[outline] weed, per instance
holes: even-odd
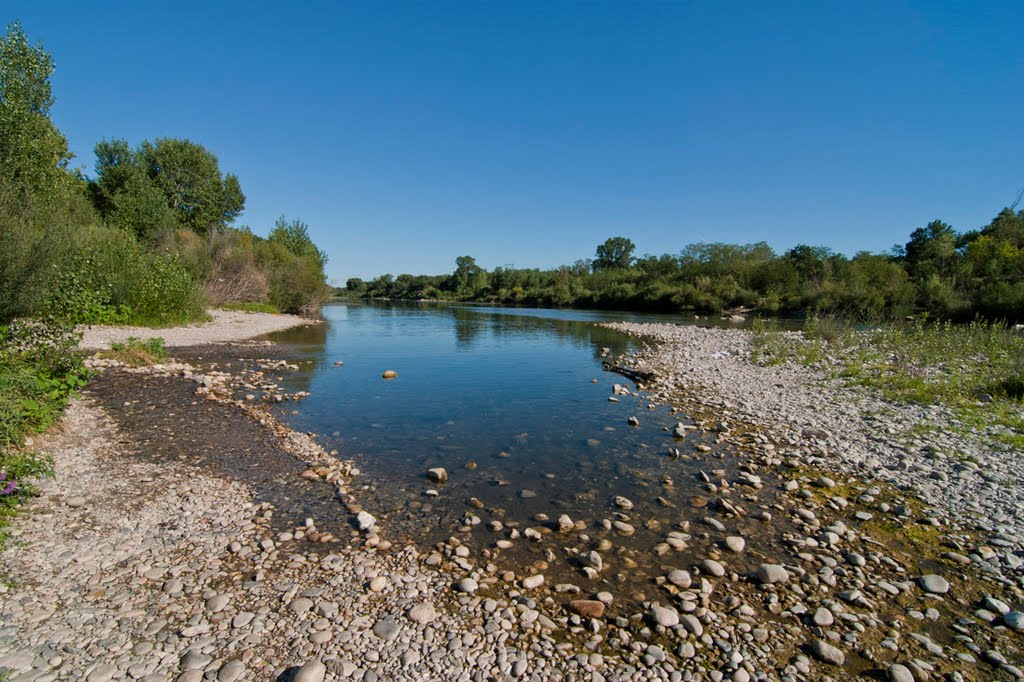
[[[123,342],[111,343],[111,350],[98,352],[99,358],[116,360],[130,366],[140,366],[156,364],[167,360],[167,354],[162,337],[155,337],[144,340],[136,337],[129,337]]]
[[[268,303],[251,302],[247,303],[227,303],[216,306],[221,310],[236,311],[258,313],[270,313],[275,314],[279,313],[279,309]]]

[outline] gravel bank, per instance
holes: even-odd
[[[720,418],[746,421],[768,428],[775,440],[796,443],[808,434],[816,434],[822,447],[807,463],[871,480],[882,480],[914,493],[942,518],[988,535],[999,552],[984,564],[1019,580],[1024,552],[1024,455],[989,437],[982,430],[962,428],[952,411],[940,405],[898,404],[884,400],[874,391],[844,385],[841,380],[830,379],[823,371],[793,363],[763,367],[751,362],[750,331],[670,325],[621,323],[607,326],[657,342],[631,359],[638,366],[657,375],[650,391],[662,401],[684,402],[695,411],[712,411]]]
[[[14,527],[15,541],[0,556],[0,571],[15,582],[0,587],[0,669],[18,681],[139,679],[148,682],[219,680],[627,680],[707,681],[868,679],[969,681],[1022,679],[1020,553],[1012,525],[978,515],[976,533],[961,532],[960,500],[916,507],[904,492],[964,491],[983,513],[999,491],[977,493],[959,478],[987,474],[944,454],[967,446],[941,440],[898,445],[917,419],[941,419],[942,413],[902,411],[866,394],[841,391],[804,367],[759,368],[748,361],[744,333],[656,326],[626,328],[661,342],[630,361],[660,377],[638,401],[671,400],[697,422],[678,425],[672,456],[702,463],[689,510],[680,510],[658,554],[664,573],[650,582],[651,597],[616,613],[615,579],[601,573],[619,538],[641,522],[631,501],[610,496],[607,518],[498,532],[494,543],[536,542],[547,559],[510,571],[492,547],[476,555],[456,536],[434,547],[392,546],[386,523],[359,505],[359,469],[323,451],[311,437],[282,428],[259,405],[299,399],[278,393],[270,376],[288,364],[253,350],[224,347],[227,354],[252,353],[252,368],[231,374],[205,350],[208,369],[175,363],[138,370],[91,360],[105,375],[88,389],[99,398],[74,400],[60,430],[40,440],[55,455],[57,476]],[[709,436],[735,448],[740,471],[729,475],[699,444]],[[562,554],[580,570],[578,584],[550,585],[543,573]],[[776,537],[768,552],[754,551],[737,530],[752,520]],[[303,505],[306,485],[323,486],[343,514]],[[273,448],[300,467],[275,465]],[[594,550],[578,556],[565,547],[585,546]],[[233,440],[217,453],[217,434]],[[257,424],[277,440],[247,431]],[[274,505],[282,489],[294,498]]]
[[[84,335],[78,347],[85,350],[108,349],[111,343],[122,341],[130,337],[145,339],[162,337],[166,347],[191,346],[244,340],[293,327],[316,323],[316,321],[294,315],[244,312],[220,310],[210,310],[211,321],[188,326],[159,329],[137,327],[92,325],[79,328]]]

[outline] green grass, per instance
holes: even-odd
[[[770,323],[754,323],[751,343],[753,359],[759,364],[768,365],[790,362],[818,366],[850,383],[878,390],[884,397],[895,402],[947,405],[970,427],[980,429],[999,427],[993,437],[1015,448],[1024,447],[1024,336],[1004,325],[976,321],[969,324],[929,323],[925,318],[907,323],[894,323],[856,332],[852,325],[836,319],[811,317],[803,334],[781,332]]]
[[[135,337],[129,337],[123,342],[116,342],[111,344],[111,349],[97,354],[100,358],[115,360],[131,366],[140,366],[151,365],[163,362],[167,359],[167,353],[164,347],[164,340],[160,337],[156,337],[145,340]]]
[[[256,313],[264,313],[279,314],[280,311],[274,306],[268,303],[261,303],[251,302],[249,303],[228,303],[217,306],[218,309],[230,311],[236,311]]]

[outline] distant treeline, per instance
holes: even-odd
[[[17,317],[47,316],[64,323],[133,323],[162,326],[202,318],[208,305],[300,312],[314,310],[331,294],[324,274],[325,256],[313,243],[303,222],[281,218],[265,238],[233,224],[244,209],[246,198],[236,175],[222,172],[215,154],[190,140],[168,138],[145,141],[133,148],[125,140],[104,140],[96,145],[95,175],[90,178],[71,166],[67,140],[50,118],[52,57],[39,46],[32,45],[20,25],[14,22],[0,38],[0,325]]]
[[[349,296],[400,299],[431,299],[632,310],[715,312],[738,308],[754,308],[767,313],[815,310],[868,320],[878,320],[922,312],[948,319],[983,318],[1016,322],[1024,319],[1024,212],[1006,208],[981,230],[960,233],[938,219],[913,231],[905,245],[895,247],[888,255],[862,252],[850,258],[819,246],[799,245],[780,255],[764,242],[746,245],[700,243],[688,245],[679,253],[635,258],[633,241],[616,236],[599,245],[594,257],[552,270],[502,268],[485,271],[469,256],[458,256],[452,275],[385,275],[366,281],[352,277],[338,293]]]

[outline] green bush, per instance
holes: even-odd
[[[205,305],[199,288],[179,256],[172,254],[149,256],[145,271],[139,272],[129,298],[132,311],[132,323],[147,326],[170,326],[187,323],[202,318],[205,313]]]
[[[74,349],[80,337],[67,325],[51,321],[44,322],[20,321],[0,327],[0,452],[20,444],[25,434],[45,429],[60,415],[71,395],[86,383],[87,373],[80,357],[75,354]]]

